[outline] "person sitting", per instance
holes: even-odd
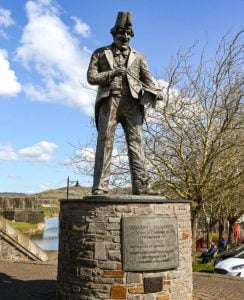
[[[200,257],[201,258],[202,258],[201,264],[202,262],[202,264],[210,262],[214,255],[214,254],[217,250],[217,248],[213,242],[212,241],[210,248],[209,247],[208,251],[202,253]]]

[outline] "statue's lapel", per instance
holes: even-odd
[[[131,49],[130,56],[129,54],[128,62],[127,66],[129,67],[133,62],[136,58],[136,53],[134,49]]]
[[[106,49],[105,51],[105,55],[111,69],[113,69],[113,55],[111,50],[110,49]]]

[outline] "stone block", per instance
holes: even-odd
[[[148,294],[143,296],[143,300],[155,300],[155,298],[153,294]],[[183,299],[182,298],[182,300],[183,300]]]
[[[108,223],[107,226],[107,230],[110,231],[114,231],[112,230],[119,231],[120,229],[120,223]]]
[[[141,300],[141,296],[139,295],[128,295],[127,300]]]
[[[192,235],[192,232],[190,231],[186,232],[183,232],[181,238],[183,240],[191,239]]]
[[[119,251],[109,251],[108,255],[110,260],[115,261],[121,261],[121,252]]]
[[[96,283],[106,284],[110,284],[110,285],[114,283],[115,282],[113,278],[103,278],[99,276],[95,276],[94,281]]]
[[[170,205],[160,204],[154,207],[154,211],[156,215],[174,216],[175,215],[174,212],[173,207]]]
[[[102,277],[107,278],[123,278],[124,276],[124,272],[119,270],[113,270],[115,271],[108,270],[104,270]]]
[[[120,250],[121,247],[119,243],[106,243],[106,248],[109,250]]]
[[[170,300],[170,296],[168,295],[158,295],[160,296],[156,296],[156,300]]]
[[[152,209],[149,205],[148,207],[143,207],[135,208],[134,210],[136,215],[150,215],[152,213]]]
[[[165,289],[169,289],[172,284],[172,280],[163,280],[163,287],[164,291]]]
[[[116,243],[120,243],[121,239],[120,236],[114,236],[112,239],[113,242]]]
[[[117,270],[117,264],[115,262],[105,261],[98,261],[98,268],[105,270]]]
[[[72,229],[73,231],[86,232],[87,228],[87,225],[79,224],[74,224],[72,227]]]
[[[128,292],[131,294],[143,294],[144,292],[144,287],[142,286],[136,286],[128,288]]]
[[[126,280],[127,284],[131,284],[142,283],[142,275],[141,273],[137,273],[133,272],[132,274],[132,272],[128,272],[127,275]]]
[[[127,289],[123,286],[113,286],[111,289],[111,294],[110,292],[111,299],[126,299]]]
[[[121,218],[117,217],[109,217],[108,220],[109,223],[120,223]]]
[[[86,268],[93,268],[98,266],[98,264],[96,260],[90,259],[82,259],[78,261],[79,263],[79,265],[81,265]]]
[[[83,255],[84,258],[93,259],[94,257],[94,252],[92,251],[82,251],[81,256],[82,257]]]
[[[105,292],[110,290],[110,287],[109,286],[105,284],[91,283],[90,282],[89,288],[96,290],[103,291]]]
[[[117,212],[129,213],[132,212],[132,208],[130,206],[126,205],[120,206],[122,205],[117,205],[115,209]]]
[[[99,222],[103,223],[106,223],[108,218],[103,216],[86,216],[86,223],[101,223]]]
[[[104,223],[88,223],[88,227],[87,232],[90,233],[104,233],[106,230],[106,224]]]
[[[95,242],[95,249],[94,258],[100,260],[105,260],[107,259],[106,248],[105,243],[103,242]]]

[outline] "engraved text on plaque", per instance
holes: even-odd
[[[177,268],[179,263],[178,254],[177,223],[176,217],[127,217],[122,219],[122,233],[123,255],[123,267],[124,271],[146,271],[161,270]]]

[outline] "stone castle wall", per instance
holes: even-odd
[[[25,210],[32,209],[32,210],[36,208],[36,199],[33,197],[10,197],[0,196],[0,209],[6,210],[9,209],[18,209]]]
[[[192,282],[190,204],[188,203],[172,202],[163,200],[155,202],[151,200],[159,197],[153,197],[147,201],[148,197],[141,197],[143,201],[139,201],[139,196],[123,196],[123,199],[117,196],[114,202],[111,196],[97,202],[95,197],[86,197],[86,200],[71,200],[61,202],[58,279],[58,294],[57,299],[82,299],[86,300],[107,299],[150,300],[185,300],[192,299]],[[155,217],[175,217],[177,221],[179,260],[179,267],[169,270],[129,272],[123,270],[122,253],[121,219],[127,217]],[[162,289],[156,292],[145,291],[144,279],[162,280]]]
[[[1,216],[9,220],[14,220],[17,222],[24,222],[29,223],[36,224],[44,222],[44,218],[40,211],[37,208],[37,202],[35,198],[33,197],[9,197],[1,196],[0,199],[0,216]]]

